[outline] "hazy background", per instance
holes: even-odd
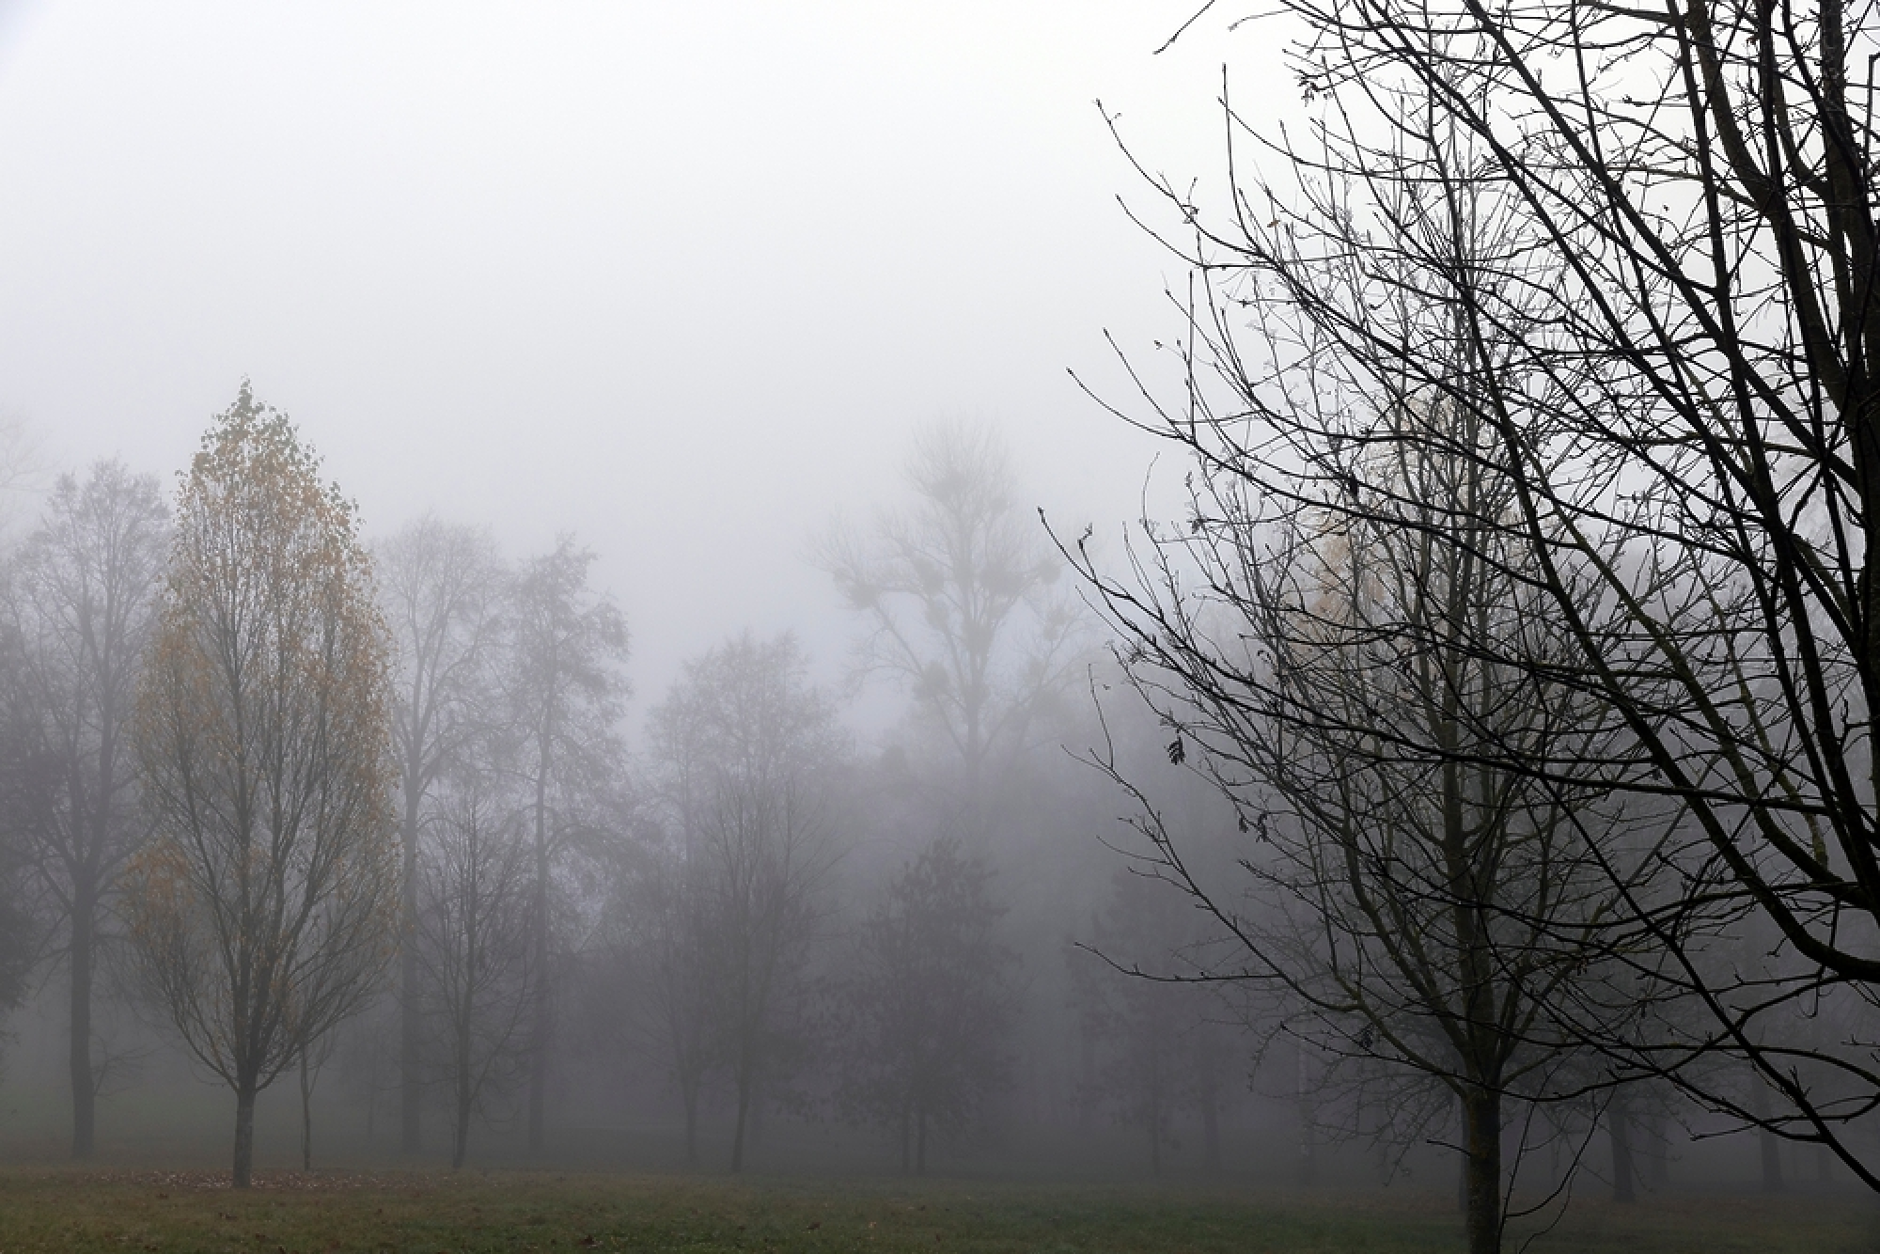
[[[1099,96],[1150,163],[1186,179],[1219,171],[1221,56],[1232,50],[1238,105],[1276,110],[1296,95],[1265,56],[1278,42],[1257,31],[1222,40],[1223,21],[1154,54],[1192,12],[1192,0],[896,4],[774,3],[276,5],[0,3],[0,415],[26,420],[49,472],[120,454],[135,470],[176,471],[247,373],[260,398],[289,412],[380,537],[426,509],[491,527],[512,554],[538,551],[570,529],[601,555],[594,577],[630,616],[638,705],[662,691],[680,659],[739,627],[799,629],[827,674],[856,628],[803,551],[830,516],[894,500],[911,428],[939,416],[992,420],[1011,444],[1021,479],[1056,519],[1112,530],[1139,513],[1153,449],[1078,393],[1067,367],[1110,387],[1120,382],[1102,332],[1137,350],[1179,328],[1161,293],[1186,270],[1130,223],[1115,198],[1141,186],[1101,122]]]

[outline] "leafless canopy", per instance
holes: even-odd
[[[1149,380],[1125,415],[1182,446],[1197,464],[1186,534],[1152,531],[1131,582],[1086,570],[1135,643],[1137,673],[1229,730],[1257,715],[1297,730],[1343,722],[1350,748],[1443,771],[1486,771],[1586,822],[1576,798],[1612,796],[1661,825],[1655,841],[1586,830],[1582,865],[1601,870],[1611,917],[1631,920],[1602,951],[1624,974],[1578,986],[1579,1029],[1615,1066],[1674,1076],[1711,1105],[1836,1149],[1870,1184],[1880,1184],[1836,1126],[1872,1108],[1880,1083],[1866,1047],[1828,1049],[1793,1028],[1796,1001],[1838,981],[1870,1000],[1880,969],[1880,886],[1872,725],[1880,671],[1875,495],[1880,489],[1880,290],[1876,290],[1874,6],[1835,0],[1805,8],[1694,0],[1641,8],[1468,0],[1284,0],[1299,86],[1318,114],[1308,138],[1260,134],[1226,94],[1228,194],[1213,206],[1187,187],[1147,175],[1178,223],[1162,236],[1194,269],[1176,349],[1185,386],[1168,400]],[[1238,616],[1280,599],[1307,611],[1300,538],[1336,537],[1374,553],[1423,545],[1500,582],[1499,614],[1397,615],[1352,637],[1341,612],[1319,612],[1318,633],[1346,637],[1327,654],[1304,632]],[[1286,697],[1325,658],[1370,654],[1383,692],[1451,659],[1516,676],[1523,726],[1560,698],[1599,735],[1461,737],[1405,726],[1382,708]],[[1706,960],[1701,943],[1748,906],[1770,922],[1774,952],[1752,968]],[[1297,775],[1312,753],[1256,754],[1239,732],[1203,745],[1228,780]],[[1722,1053],[1748,1060],[1789,1102],[1784,1112],[1756,1110],[1692,1061]],[[1351,814],[1347,775],[1334,771],[1289,794]],[[1560,922],[1504,898],[1495,910],[1558,943]],[[1460,479],[1433,495],[1402,475],[1404,465],[1457,467]],[[1697,1006],[1704,1018],[1622,1014],[1646,1002]],[[1324,946],[1350,945],[1349,918],[1328,912]],[[1445,679],[1431,693],[1467,705],[1473,689]],[[1464,490],[1470,481],[1494,486],[1492,508]],[[1419,573],[1416,596],[1440,595],[1443,582]]]

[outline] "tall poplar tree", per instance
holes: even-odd
[[[255,1096],[372,993],[393,952],[399,902],[398,847],[391,802],[389,647],[351,503],[318,478],[319,464],[282,413],[258,404],[245,380],[235,404],[215,420],[182,485],[169,576],[139,698],[137,741],[153,834],[131,865],[130,930],[143,970],[190,1052],[236,1093],[233,1181],[238,1189],[251,1183]]]

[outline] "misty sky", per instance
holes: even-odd
[[[962,3],[272,4],[0,3],[0,413],[27,422],[53,470],[113,454],[169,478],[247,373],[261,399],[289,411],[379,536],[426,509],[491,527],[516,556],[573,529],[602,556],[596,575],[630,617],[640,704],[657,699],[677,661],[741,627],[798,627],[827,662],[848,622],[803,553],[833,513],[892,498],[910,427],[933,417],[983,418],[1001,426],[1037,499],[1058,517],[1114,531],[1139,509],[1152,449],[1075,391],[1065,368],[1117,386],[1103,331],[1138,350],[1180,331],[1160,293],[1184,271],[1125,219],[1115,197],[1149,201],[1101,124],[1099,96],[1151,166],[1217,179],[1223,130],[1215,104],[1225,59],[1243,109],[1291,92],[1269,56],[1277,39],[1218,21],[1154,56],[1195,0]]]

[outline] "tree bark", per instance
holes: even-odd
[[[1495,1089],[1472,1088],[1464,1097],[1465,1143],[1464,1187],[1466,1206],[1465,1220],[1470,1254],[1499,1254],[1501,1229],[1500,1194],[1501,1172],[1501,1145],[1500,1095]]]
[[[253,1141],[253,1125],[256,1089],[252,1081],[247,1081],[237,1086],[237,1111],[233,1154],[232,1187],[244,1190],[250,1186],[252,1177]]]

